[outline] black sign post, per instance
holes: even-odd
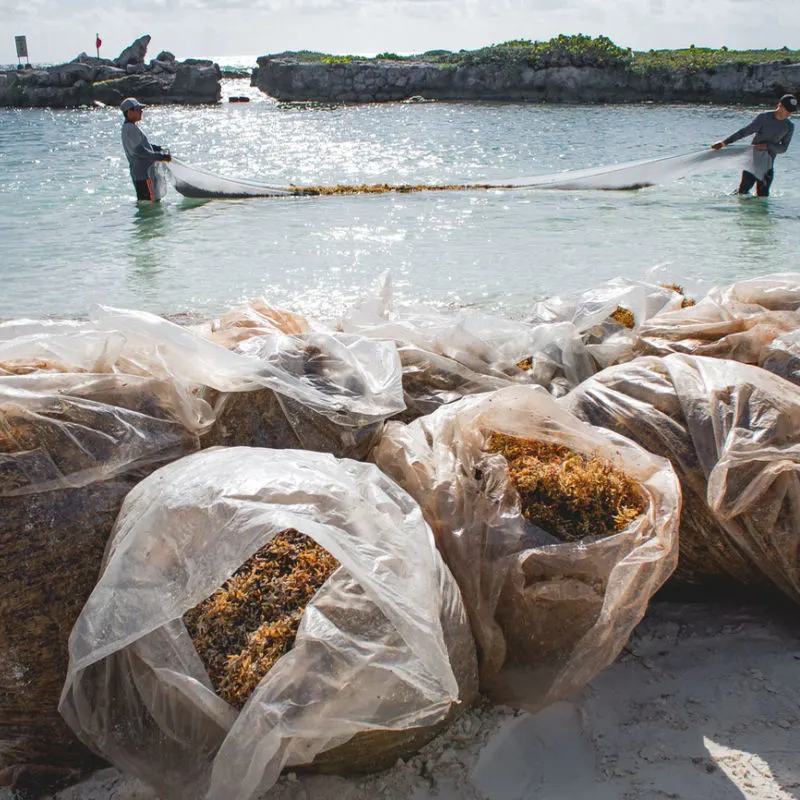
[[[16,51],[18,59],[18,66],[21,66],[21,59],[25,58],[28,66],[30,66],[28,55],[27,44],[25,35],[17,35],[15,37]]]

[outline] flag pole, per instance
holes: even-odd
[[[96,33],[96,44],[97,56],[99,59],[100,55],[100,49],[101,41],[99,35],[99,33]]]

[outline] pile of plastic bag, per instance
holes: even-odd
[[[358,302],[339,320],[326,324],[257,299],[209,320],[180,325],[153,314],[98,306],[82,321],[16,320],[0,324],[0,564],[9,578],[0,589],[0,781],[35,796],[106,760],[151,784],[166,798],[253,798],[269,788],[283,769],[352,772],[380,769],[417,750],[471,702],[479,688],[497,702],[535,710],[585,685],[617,656],[660,586],[693,587],[712,597],[726,584],[800,600],[800,274],[785,273],[719,286],[672,277],[660,266],[638,281],[617,278],[593,289],[532,304],[528,322],[474,312],[394,305],[388,278],[380,295]],[[274,664],[240,711],[217,695],[182,617],[212,594],[275,535],[289,528],[307,535],[341,563],[305,609],[293,647]],[[615,532],[562,539],[526,518],[505,457],[488,445],[494,435],[541,443],[611,464],[634,485],[644,511]]]
[[[394,309],[391,280],[386,276],[379,296],[362,300],[347,313],[340,323],[341,330],[375,340],[390,341],[396,345],[402,365],[402,376],[406,410],[397,418],[409,422],[459,398],[516,384],[542,386],[556,396],[563,394],[595,371],[595,364],[587,352],[575,326],[569,323],[534,325],[464,310],[454,314],[433,308],[419,307]]]

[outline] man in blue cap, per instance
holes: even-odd
[[[712,149],[717,150],[748,135],[755,134],[751,143],[753,147],[751,162],[742,173],[738,194],[748,195],[755,183],[758,197],[767,197],[774,174],[773,166],[775,156],[786,152],[793,134],[794,126],[789,118],[798,108],[798,100],[794,95],[786,94],[781,97],[775,110],[757,115],[750,123],[722,141],[711,145]]]
[[[135,97],[128,97],[121,102],[120,108],[125,118],[121,134],[123,146],[130,166],[130,172],[136,192],[138,200],[156,200],[154,193],[153,181],[149,174],[150,166],[159,161],[171,162],[171,156],[163,152],[160,146],[150,144],[144,132],[138,127],[138,123],[141,119],[144,106]]]

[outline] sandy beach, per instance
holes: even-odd
[[[675,800],[791,800],[800,796],[800,751],[797,731],[800,724],[800,631],[785,608],[655,602],[618,660],[581,692],[534,715],[484,703],[472,707],[459,721],[415,756],[384,773],[360,778],[285,774],[264,800],[522,800],[632,800],[640,798],[668,798]],[[157,796],[139,781],[109,769],[55,795],[54,800],[157,800]]]

